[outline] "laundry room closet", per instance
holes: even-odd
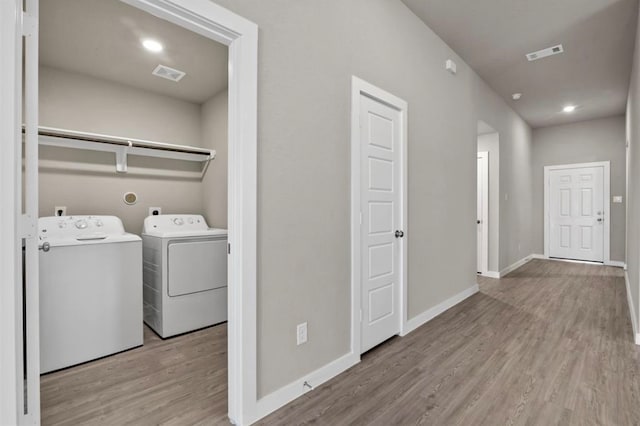
[[[143,418],[155,424],[182,418],[180,402],[192,413],[189,422],[211,417],[204,407],[216,406],[226,415],[226,318],[228,55],[226,46],[116,0],[49,0],[40,2],[39,135],[39,205],[41,325],[41,390],[42,424],[53,424],[73,419],[79,424],[99,417],[109,424],[138,423]],[[72,270],[84,290],[57,299],[48,292],[63,279],[57,270]],[[70,312],[70,324],[61,332],[82,342],[57,340],[42,321],[60,316],[57,310]],[[90,351],[127,328],[134,334],[134,342],[102,352]],[[72,258],[85,259],[75,272],[74,262],[58,266],[50,255],[78,244]],[[112,298],[99,289],[93,294],[90,285],[105,287],[100,280],[114,275],[124,291]],[[59,356],[45,368],[46,360],[57,355],[46,352],[67,351],[71,361],[62,362]],[[182,274],[180,287],[166,288],[170,274]],[[111,231],[128,251],[109,244]],[[131,312],[124,312],[126,303],[136,305]],[[85,345],[92,355],[80,356]],[[97,250],[100,242],[112,252]],[[67,244],[56,243],[61,238],[74,242]]]

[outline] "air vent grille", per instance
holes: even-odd
[[[185,72],[171,68],[167,66],[161,64],[156,67],[152,73],[153,75],[167,79],[176,82],[180,81],[186,74]]]
[[[534,52],[526,54],[526,56],[529,61],[533,61],[544,58],[550,56],[556,55],[564,52],[563,46],[561,44],[554,46]]]

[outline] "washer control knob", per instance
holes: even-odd
[[[103,226],[103,222],[99,219],[97,220],[96,220],[95,224],[97,227],[101,227]]]
[[[174,218],[173,221],[174,224],[180,226],[184,224],[184,223],[183,219],[178,217],[179,218]]]
[[[193,218],[189,218],[188,221],[189,224],[193,224],[194,222]]]
[[[75,225],[77,229],[86,229],[88,226],[88,224],[86,220],[82,219],[75,221]]]
[[[59,228],[66,228],[67,224],[66,222],[62,221],[58,223]]]

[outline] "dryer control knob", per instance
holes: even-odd
[[[88,226],[87,220],[81,219],[75,222],[75,224],[76,228],[81,229],[86,229]]]
[[[58,223],[59,228],[66,228],[67,225],[66,222],[61,221],[61,222]]]
[[[178,217],[179,218],[174,218],[173,221],[174,224],[179,226],[184,224],[184,223],[183,219]]]
[[[97,227],[101,227],[103,226],[103,222],[102,221],[98,219],[99,220],[96,220],[95,224]]]

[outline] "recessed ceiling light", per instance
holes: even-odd
[[[155,40],[151,39],[146,39],[142,41],[142,45],[148,50],[155,53],[160,52],[163,50],[163,45],[159,42]]]
[[[520,100],[522,96],[522,93],[515,93],[512,95],[512,99],[518,101],[516,100]]]
[[[575,105],[568,105],[564,107],[563,110],[566,113],[571,113],[575,111],[576,107]]]

